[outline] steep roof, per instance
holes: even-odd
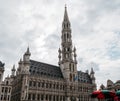
[[[78,82],[85,83],[90,83],[91,85],[92,81],[89,74],[81,71],[78,71]]]
[[[3,73],[4,69],[4,65],[6,65],[0,61],[0,69]]]
[[[60,67],[52,65],[45,63],[32,60],[30,60],[31,65],[30,66],[30,74],[33,75],[42,76],[51,77],[63,79],[63,77]],[[80,71],[78,71],[78,82],[83,83],[92,83],[91,80],[90,75],[87,73]]]
[[[3,64],[0,60],[0,67],[4,67],[4,62]]]
[[[63,77],[60,67],[48,64],[45,63],[32,60],[30,60],[31,65],[30,68],[30,74],[33,75],[44,76],[58,78],[63,78]]]

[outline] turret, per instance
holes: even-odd
[[[13,65],[13,68],[11,70],[11,76],[14,77],[15,75],[15,70],[16,72],[15,65]]]
[[[76,57],[77,57],[76,53],[76,49],[75,46],[73,50],[74,56],[74,60],[75,64],[77,64],[77,60]]]
[[[95,73],[92,67],[91,69],[90,76],[92,80],[92,83],[95,84],[95,76],[94,75]]]
[[[61,61],[61,51],[60,47],[58,51],[59,53],[58,57],[59,59],[58,65],[60,65]]]
[[[90,76],[93,86],[93,91],[96,90],[95,76],[94,75],[95,73],[92,67],[91,69]]]
[[[29,47],[27,48],[27,51],[25,53],[23,57],[23,64],[22,64],[22,62],[20,62],[19,66],[21,67],[21,71],[23,74],[29,74],[29,68],[30,68],[30,56],[31,56],[31,54],[29,50]],[[22,66],[22,65],[24,65]]]
[[[18,67],[16,73],[16,75],[18,75],[22,73],[22,70],[25,69],[21,67],[23,67],[23,62],[21,58],[20,61],[18,63]]]
[[[25,62],[28,63],[30,62],[30,58],[31,54],[29,50],[29,46],[27,49],[27,50],[24,55],[23,58],[24,64]]]
[[[3,79],[4,70],[4,66],[5,64],[0,61],[0,85]]]
[[[27,49],[27,50],[23,56],[23,62],[21,59],[19,62],[19,66],[20,74],[23,75],[24,75],[23,78],[23,82],[22,82],[24,85],[22,89],[22,93],[21,96],[22,100],[24,100],[28,99],[28,93],[29,85],[28,87],[29,83],[29,79],[28,81],[29,77],[30,71],[29,73],[30,67],[30,58],[31,54],[29,50],[29,46]]]

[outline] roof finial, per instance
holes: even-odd
[[[65,3],[65,8],[67,8],[67,5]]]
[[[14,64],[12,69],[10,70],[15,71],[15,64]]]
[[[65,9],[64,16],[64,20],[62,21],[68,21],[69,23],[69,18],[68,17],[66,4],[65,5]]]
[[[29,47],[28,45],[27,50],[25,53],[26,54],[31,55],[29,48]]]

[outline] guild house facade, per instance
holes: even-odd
[[[100,89],[103,90],[108,90],[115,91],[115,92],[120,90],[120,80],[118,80],[115,82],[111,81],[113,80],[108,79],[107,82],[106,88],[103,84],[101,84]]]
[[[93,99],[91,99],[89,95],[92,91],[96,90],[96,85],[95,81],[94,72],[93,68],[91,68],[91,72],[89,74],[88,71],[84,72],[80,71],[77,71],[77,59],[76,48],[72,46],[72,41],[71,26],[67,12],[67,8],[65,6],[64,19],[63,17],[61,36],[61,48],[58,49],[58,66],[37,61],[33,60],[30,58],[31,54],[29,48],[26,49],[28,50],[24,53],[23,58],[24,59],[20,59],[18,67],[15,75],[15,72],[11,73],[13,74],[12,77],[13,78],[12,82],[11,101],[93,101]]]

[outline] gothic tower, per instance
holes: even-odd
[[[64,17],[63,19],[62,26],[62,30],[61,41],[62,39],[61,45],[61,49],[60,47],[58,51],[59,53],[59,60],[58,64],[59,64],[64,77],[66,80],[71,82],[78,81],[76,80],[77,74],[77,65],[76,54],[76,50],[75,46],[74,49],[72,43],[71,26],[67,12],[67,7],[65,7]]]

